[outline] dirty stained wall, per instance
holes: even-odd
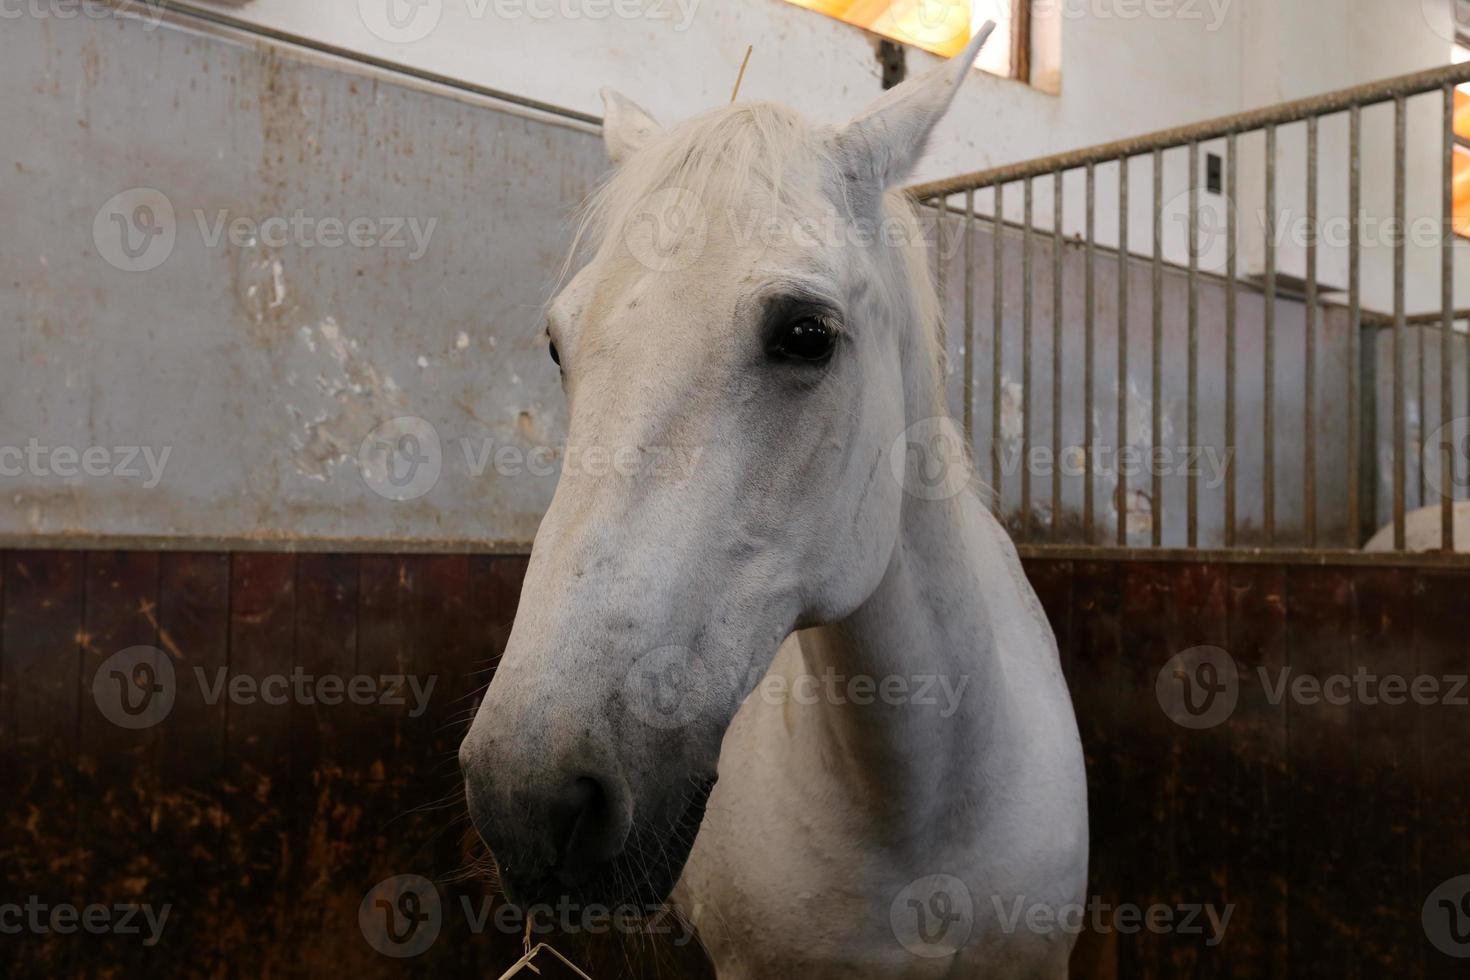
[[[559,277],[575,209],[607,166],[599,138],[590,127],[537,120],[354,72],[305,62],[274,49],[125,20],[28,18],[9,21],[0,84],[26,96],[0,104],[0,132],[25,135],[5,144],[4,210],[12,233],[0,237],[0,420],[0,534],[271,540],[524,542],[529,540],[552,489],[563,422],[561,392],[541,334],[541,308]]]

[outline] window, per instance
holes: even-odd
[[[995,20],[998,28],[976,62],[977,68],[1005,77],[1029,80],[1031,76],[1029,61],[1028,3],[1014,3],[1010,0],[787,0],[795,5],[819,12],[887,38],[947,57],[959,54],[986,20]]]

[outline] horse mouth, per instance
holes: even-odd
[[[650,915],[662,909],[668,901],[690,855],[715,783],[715,777],[693,781],[691,790],[686,793],[682,809],[671,820],[636,823],[619,855],[579,874],[569,874],[557,867],[533,881],[522,880],[508,868],[499,867],[501,888],[508,902],[524,910],[538,906],[570,906],[611,912],[628,911]]]

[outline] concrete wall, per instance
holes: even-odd
[[[596,130],[529,119],[487,106],[283,55],[267,45],[205,37],[125,19],[20,19],[4,27],[0,85],[25,96],[0,102],[0,133],[10,134],[0,153],[7,234],[0,237],[0,533],[28,540],[105,537],[200,541],[221,538],[272,546],[315,539],[357,549],[405,539],[424,549],[442,541],[525,548],[551,495],[565,426],[564,403],[542,334],[541,307],[559,277],[573,209],[607,167]]]

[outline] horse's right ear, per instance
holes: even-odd
[[[604,141],[613,164],[621,165],[639,149],[662,131],[658,123],[644,110],[631,100],[607,87],[600,91],[605,106],[603,129]]]
[[[917,76],[888,91],[837,133],[837,145],[847,177],[857,185],[852,190],[866,192],[876,198],[884,190],[901,182],[909,175],[923,153],[930,134],[950,105],[962,83],[968,76],[982,48],[996,27],[993,21],[987,21],[975,35],[962,53],[924,75]]]

